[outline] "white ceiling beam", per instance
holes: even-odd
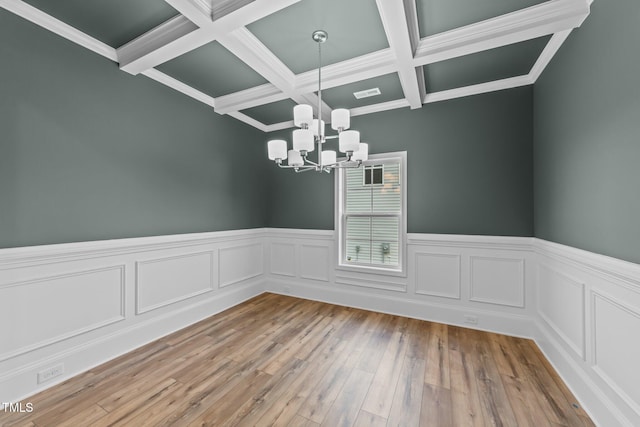
[[[405,11],[407,18],[407,24],[411,45],[412,58],[414,56],[420,40],[418,17],[417,11],[416,0],[404,0]],[[423,67],[421,66],[416,67],[420,97],[421,101],[426,95],[426,85]]]
[[[161,72],[155,69],[151,69],[143,72],[142,74],[154,80],[180,92],[205,104],[215,108],[216,102],[214,98],[197,90],[192,87]]]
[[[222,96],[216,98],[216,111],[220,114],[227,114],[234,111],[238,111],[266,104],[283,100],[289,97],[271,83],[267,83],[262,85],[230,94]]]
[[[20,0],[0,0],[0,7],[1,7],[31,22],[56,34],[79,45],[113,61],[117,60],[116,48],[115,49],[100,41],[55,18]]]
[[[377,6],[390,47],[395,56],[396,60],[397,71],[405,97],[409,103],[411,109],[421,108],[422,102],[416,69],[413,63],[413,51],[408,26],[408,21],[404,5],[403,0],[376,0]]]
[[[354,108],[350,109],[351,116],[357,116],[396,109],[410,107],[409,102],[405,99],[399,99],[401,100],[396,100],[359,107]]]
[[[199,27],[205,26],[212,22],[212,18],[213,12],[211,4],[205,0],[166,0],[164,1],[178,11],[183,16],[188,19]]]
[[[543,51],[532,68],[529,74],[531,80],[535,83],[544,70],[571,32],[573,30],[566,30],[561,32],[554,34],[545,47]]]
[[[236,29],[241,28],[253,22],[302,0],[254,0],[248,3],[245,1],[225,2],[223,11],[218,14],[214,8],[212,12],[214,21],[191,0],[170,0],[173,6],[185,12],[189,20],[193,19],[200,28],[182,35],[170,25],[171,20],[158,27],[162,28],[166,26],[167,33],[173,34],[173,38],[161,36],[162,32],[158,28],[150,31],[155,33],[153,37],[144,35],[118,49],[120,68],[125,71],[135,75],[168,61],[217,39]],[[149,42],[154,38],[162,38],[161,42],[155,43]]]
[[[396,72],[395,56],[389,48],[330,65],[324,66],[322,70],[322,85],[323,89],[327,89],[375,77],[382,75]],[[295,80],[296,82],[295,87],[298,92],[307,93],[317,90],[317,70],[313,70],[296,75]]]
[[[268,125],[266,127],[266,131],[264,132],[272,132],[285,129],[294,128],[295,126],[293,120],[285,122],[284,122]]]
[[[424,104],[442,101],[469,96],[513,88],[534,84],[528,74],[515,77],[468,86],[442,91],[427,94],[424,100]]]
[[[234,118],[252,126],[264,132],[270,132],[269,126],[266,125],[261,122],[250,117],[243,113],[239,112],[233,112],[228,115]]]
[[[295,79],[294,73],[267,48],[258,38],[245,28],[240,28],[218,39],[221,44],[280,90],[288,97],[300,104],[310,104],[313,108],[316,115],[318,115],[317,107],[318,103],[318,97],[311,92],[305,93],[296,90],[293,86]],[[322,118],[327,122],[330,118],[330,113],[331,109],[324,103],[322,105]]]
[[[535,38],[578,27],[589,14],[589,0],[553,0],[521,10],[421,39],[415,54],[414,65],[424,65],[507,45]]]

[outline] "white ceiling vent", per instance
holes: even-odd
[[[364,90],[362,91],[354,92],[354,95],[356,99],[360,99],[379,95],[381,94],[381,92],[379,88],[372,88],[370,89]]]

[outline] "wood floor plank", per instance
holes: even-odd
[[[567,400],[565,395],[559,390],[556,383],[547,370],[545,366],[541,365],[536,353],[529,345],[527,340],[518,340],[515,347],[518,351],[518,355],[529,382],[536,392],[535,394],[540,404],[551,422],[566,426],[584,426],[583,420],[579,417],[571,403]]]
[[[502,380],[516,418],[518,427],[551,427],[550,423],[534,394],[529,384],[525,379],[512,377],[507,375],[503,375]]]
[[[296,415],[291,421],[288,425],[288,427],[319,427],[320,425],[299,415]]]
[[[388,426],[387,419],[381,417],[363,410],[360,410],[353,426],[354,427],[384,427]],[[408,426],[411,424],[405,424]]]
[[[425,367],[425,360],[413,358],[406,355],[395,391],[390,413],[388,419],[388,426],[417,426],[420,422],[421,408],[423,401],[424,377]]]
[[[392,404],[394,395],[403,364],[408,344],[405,334],[395,331],[391,338],[376,371],[371,385],[362,406],[363,410],[379,416],[383,418],[388,418]]]
[[[453,424],[457,427],[482,427],[484,424],[477,385],[475,379],[475,369],[472,362],[469,358],[466,353],[456,350],[450,350],[450,357],[451,387],[451,396],[453,412]]]
[[[494,359],[484,332],[478,332],[478,337],[475,343],[475,351],[472,355],[475,368],[476,378],[483,416],[487,424],[498,426],[508,426],[517,425],[516,419],[512,409]]]
[[[154,426],[184,426],[191,425],[304,427],[352,425],[361,426],[481,426],[592,427],[593,423],[582,409],[576,406],[575,398],[532,341],[274,294],[265,294],[132,351],[29,398],[34,405],[34,413],[12,413],[0,411],[0,426]]]
[[[447,325],[429,322],[430,332],[427,347],[427,353],[425,371],[425,382],[439,387],[450,388],[449,357],[449,353]]]
[[[331,427],[341,427],[352,426],[355,422],[374,376],[373,374],[358,369],[354,369],[330,408],[327,415],[321,424],[322,426]]]
[[[459,427],[453,423],[453,409],[451,395],[451,390],[424,382],[424,387],[423,391],[419,425],[425,427],[431,426],[446,427]]]
[[[531,350],[531,352],[537,356],[537,360],[546,370],[552,378],[559,389],[565,397],[567,401],[571,406],[574,413],[576,413],[586,427],[595,427],[595,425],[588,415],[577,401],[575,397],[556,372],[548,360],[544,356],[542,352],[532,340],[524,340],[523,344],[528,345]]]

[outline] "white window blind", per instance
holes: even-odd
[[[341,245],[341,265],[365,266],[397,270],[401,268],[401,256],[403,241],[403,206],[404,188],[403,190],[402,157],[373,159],[360,168],[343,170],[342,178],[340,182],[342,198],[340,205]]]

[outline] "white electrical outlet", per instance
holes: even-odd
[[[61,362],[60,364],[56,365],[44,370],[40,371],[37,375],[37,380],[39,384],[48,381],[53,378],[60,376],[64,373],[64,366]]]
[[[464,315],[464,323],[469,324],[477,325],[478,323],[478,317],[473,315]]]

